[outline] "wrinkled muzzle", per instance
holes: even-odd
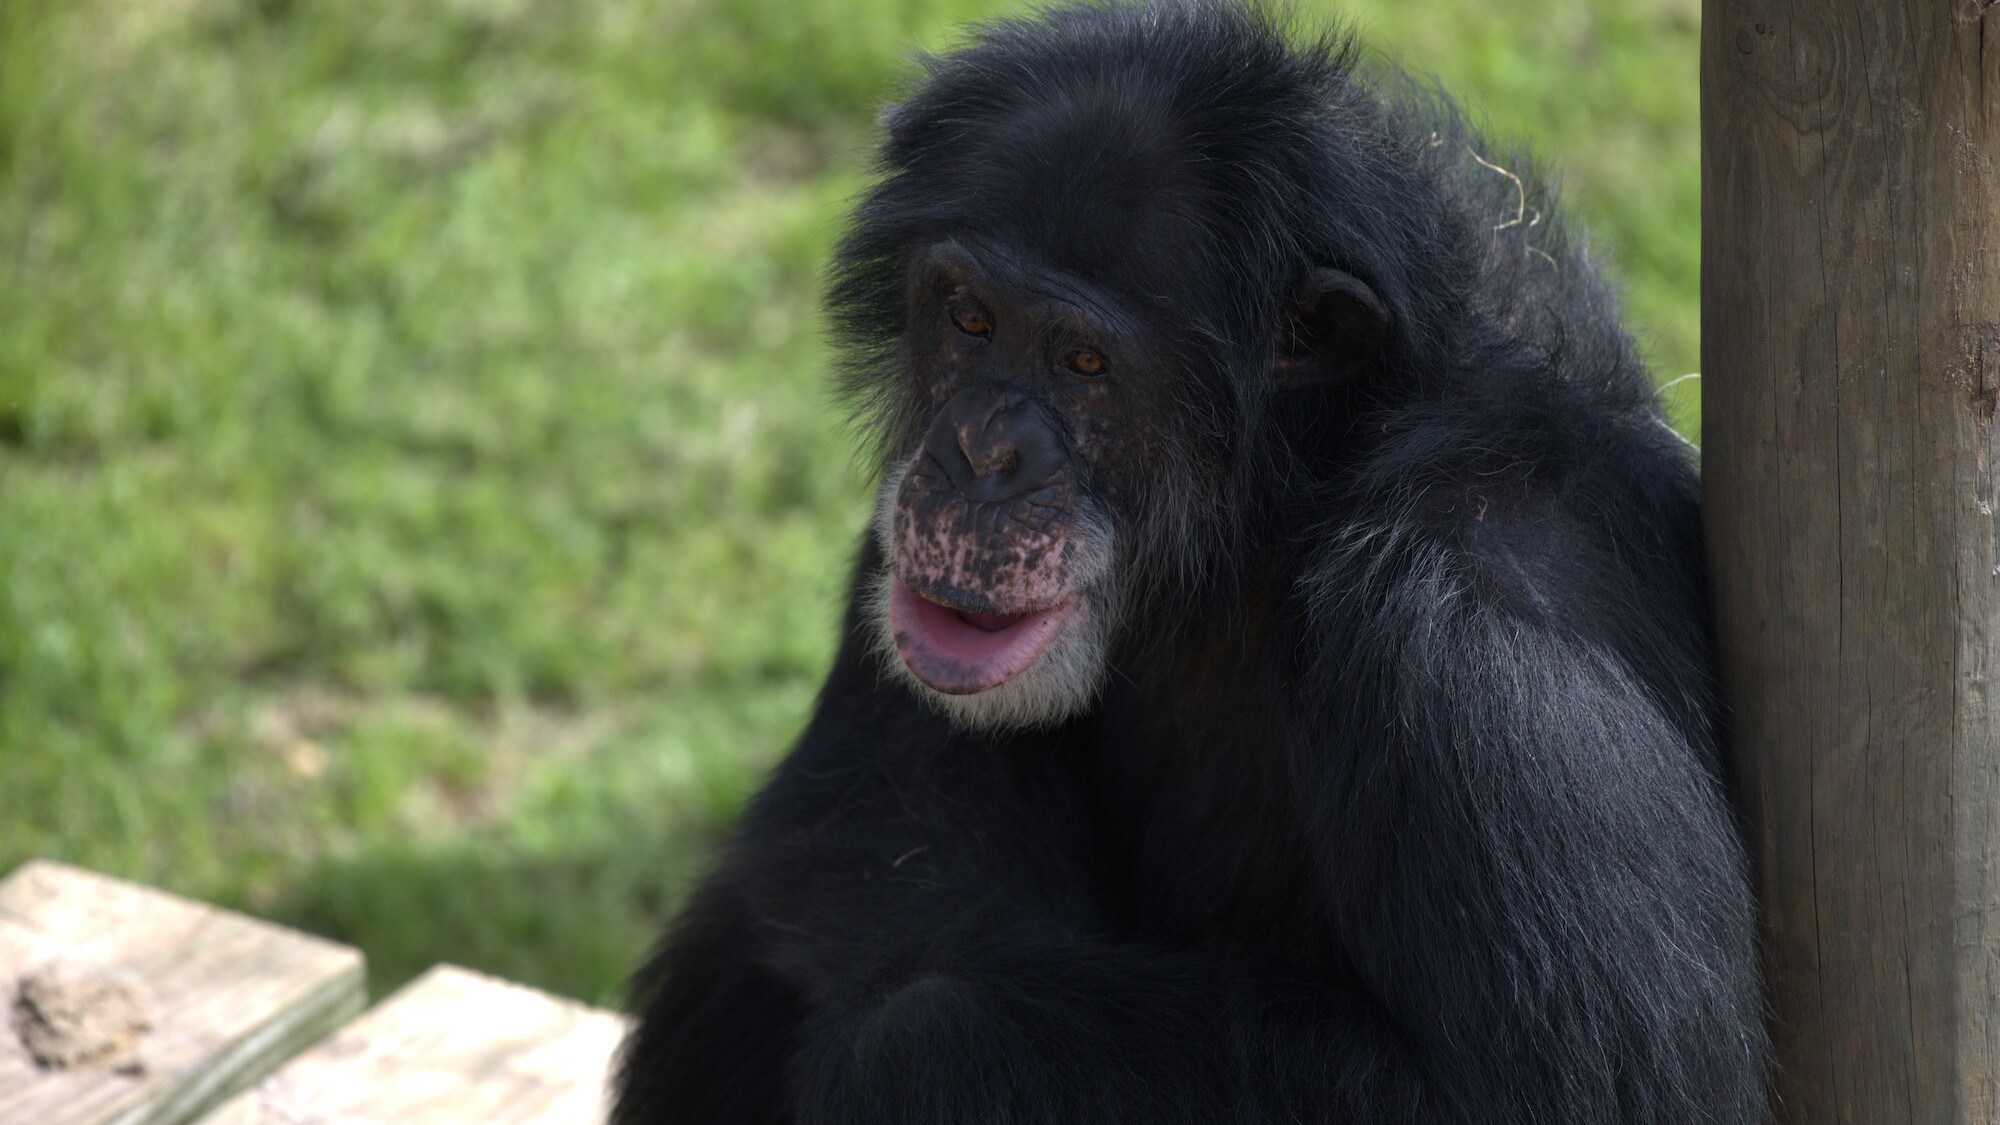
[[[1084,534],[1071,514],[1071,484],[1066,473],[1014,495],[984,501],[969,498],[928,449],[913,458],[894,498],[887,545],[894,579],[889,602],[890,622],[899,654],[919,680],[945,694],[973,694],[1004,684],[1026,670],[1059,634],[1082,586],[1077,564],[1086,554]]]

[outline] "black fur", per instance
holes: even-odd
[[[1177,441],[1148,447],[1120,522],[1130,583],[1107,686],[1090,714],[1029,734],[962,734],[882,670],[859,596],[811,724],[636,987],[642,1020],[625,1051],[619,1123],[1188,1122],[1752,1122],[1764,1119],[1765,1050],[1747,864],[1721,786],[1693,467],[1665,424],[1610,297],[1522,156],[1489,148],[1442,98],[1333,40],[1301,45],[1266,15],[1221,3],[1067,8],[982,31],[888,113],[881,182],[862,203],[835,273],[833,304],[857,396],[877,422],[886,464],[918,442],[929,419],[903,368],[904,273],[913,251],[942,237],[1061,268],[1140,309],[1174,363],[1134,411],[1171,411]],[[1272,347],[1301,275],[1321,265],[1363,278],[1392,316],[1387,336],[1351,376],[1303,392],[1272,389]],[[885,563],[872,540],[856,565],[857,593]]]

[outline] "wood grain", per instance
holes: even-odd
[[[2000,16],[1983,0],[1706,0],[1702,35],[1704,503],[1725,693],[1732,708],[1735,757],[1765,904],[1780,1120],[1816,1123],[1994,1123],[2000,1114],[2000,703],[1992,692],[2000,620],[2000,522],[1996,522],[1994,419],[2000,362]]]
[[[0,1122],[47,1125],[162,1125],[190,1121],[360,1011],[365,999],[362,957],[353,949],[74,868],[40,861],[24,865],[0,884]],[[16,1008],[23,979],[108,982],[143,1008],[148,1028],[125,1036],[116,1050],[100,1061],[50,1070],[33,1059],[21,1036]]]
[[[615,1015],[450,966],[438,966],[381,1005],[206,1119],[203,1125],[439,1125],[478,1122],[484,1125],[586,1125],[606,1119],[606,1077],[625,1024]]]

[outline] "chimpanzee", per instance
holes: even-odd
[[[1764,1118],[1765,1039],[1747,859],[1724,790],[1692,463],[1666,424],[1610,294],[1522,156],[1494,149],[1433,89],[1365,58],[1340,34],[1308,41],[1278,14],[1221,0],[1085,3],[990,26],[941,58],[885,117],[880,168],[832,268],[830,306],[851,395],[878,440],[883,490],[855,567],[839,652],[807,728],[634,988],[641,1019],[623,1054],[618,1122],[825,1123],[1748,1123]]]

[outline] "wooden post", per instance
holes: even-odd
[[[2000,696],[2000,522],[1996,522],[1994,421],[2000,366],[2000,13],[1992,0],[1705,0],[1702,38],[1704,503],[1725,696],[1734,710],[1732,744],[1763,897],[1780,1121],[1886,1125],[2000,1122]]]

